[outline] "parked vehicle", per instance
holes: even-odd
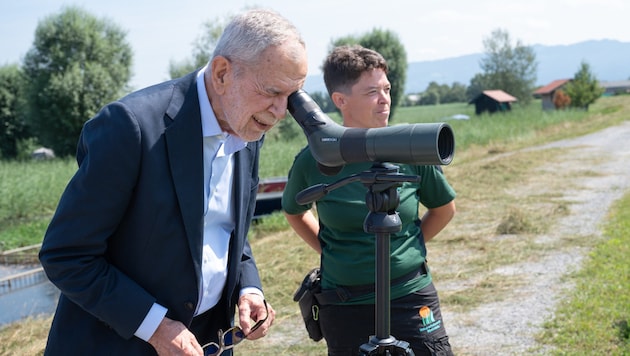
[[[256,206],[254,216],[255,219],[261,218],[265,215],[269,215],[275,211],[281,211],[281,201],[283,192],[287,182],[287,177],[274,177],[272,178],[260,179],[256,202]]]

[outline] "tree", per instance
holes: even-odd
[[[589,105],[595,102],[603,93],[604,89],[599,86],[597,79],[591,71],[589,63],[582,62],[572,81],[566,84],[564,89],[566,93],[570,98],[570,105],[573,107],[582,108],[588,110]]]
[[[440,104],[440,95],[438,91],[434,89],[429,89],[422,93],[422,94],[418,103],[420,105],[436,105]]]
[[[447,90],[443,94],[440,101],[441,103],[445,103],[466,102],[467,100],[466,93],[467,87],[463,84],[457,82],[453,82],[451,88],[447,87]]]
[[[217,18],[204,22],[202,26],[203,28],[202,33],[193,43],[192,57],[181,62],[177,63],[172,61],[169,65],[169,74],[172,79],[180,77],[206,65],[210,59],[221,35],[225,27],[233,16],[229,16],[223,19]]]
[[[448,85],[444,84],[439,84],[435,81],[431,81],[427,87],[424,94],[423,98],[421,100],[422,105],[437,105],[443,103],[443,97],[445,96],[449,89]],[[427,103],[426,99],[428,98],[431,98]]]
[[[474,99],[478,96],[485,90],[491,87],[489,83],[489,79],[487,74],[477,73],[471,80],[466,92],[467,101],[471,102],[470,101]]]
[[[105,104],[118,98],[128,90],[127,84],[131,76],[132,50],[125,38],[126,33],[114,24],[105,19],[99,19],[77,7],[67,7],[58,14],[47,17],[38,24],[33,45],[25,56],[23,69],[28,81],[27,89],[28,107],[27,117],[41,143],[54,149],[58,155],[74,154],[76,148],[76,142],[84,122],[95,114]]]
[[[482,58],[480,65],[484,73],[486,82],[484,89],[500,89],[518,98],[520,103],[527,104],[532,100],[532,92],[535,86],[537,65],[534,49],[523,45],[519,39],[513,48],[508,31],[498,29],[493,31],[490,37],[484,39],[483,43],[485,50],[485,57]]]
[[[321,109],[324,113],[328,113],[338,111],[332,100],[328,94],[317,91],[316,92],[310,93],[309,94],[314,101],[319,105]]]
[[[29,130],[24,117],[24,78],[18,64],[0,67],[0,157],[7,158],[16,158],[18,154],[18,143],[23,140],[29,137]]]
[[[454,82],[450,87],[446,84],[441,84],[441,85],[434,81],[433,81],[428,84],[426,91],[421,94],[421,98],[419,102],[420,105],[433,105],[460,102],[466,102],[466,86],[460,83]]]
[[[393,118],[395,111],[401,100],[404,94],[407,68],[407,57],[405,49],[398,37],[394,32],[378,29],[373,29],[372,32],[367,33],[359,37],[347,36],[333,41],[331,49],[336,46],[358,44],[362,46],[379,52],[386,60],[388,64],[388,78],[392,86],[391,93],[391,99],[390,118]]]

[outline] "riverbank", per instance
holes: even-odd
[[[30,318],[40,318],[49,316],[53,314],[56,307],[59,296],[59,291],[53,284],[46,280],[46,281],[25,287],[0,296],[0,304],[2,307],[0,314],[0,328],[11,324],[12,323]]]
[[[2,308],[0,315],[0,327],[30,317],[39,317],[53,314],[56,307],[59,291],[47,279],[37,258],[37,254],[40,248],[39,244],[1,252],[0,257],[0,304]]]

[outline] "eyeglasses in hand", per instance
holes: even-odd
[[[257,321],[251,329],[249,334],[245,335],[241,328],[238,326],[234,326],[228,329],[225,332],[219,328],[218,334],[219,344],[212,342],[203,345],[204,353],[207,356],[218,356],[224,351],[232,349],[254,332],[267,320],[269,314],[268,313],[267,303],[265,299],[264,303],[266,314],[264,318]]]

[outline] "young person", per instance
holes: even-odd
[[[320,172],[310,150],[307,146],[294,160],[283,195],[282,204],[287,220],[299,236],[316,251],[321,254],[322,288],[324,292],[340,288],[350,291],[350,300],[319,300],[321,304],[319,318],[323,335],[327,343],[329,355],[357,355],[361,345],[367,343],[369,336],[375,334],[375,307],[374,293],[353,293],[353,291],[374,289],[375,277],[375,235],[364,232],[363,223],[369,212],[365,202],[366,188],[361,182],[354,182],[332,191],[316,202],[317,219],[313,213],[311,204],[299,205],[295,200],[296,193],[317,183],[332,183],[343,177],[369,170],[372,162],[347,164],[336,176],[326,176]],[[421,176],[421,183],[405,183],[399,188],[400,200],[398,210],[402,225],[402,231],[391,234],[391,333],[396,339],[408,342],[416,355],[451,355],[451,349],[441,316],[438,295],[426,264],[426,242],[435,237],[449,222],[455,214],[454,192],[439,167],[399,164],[401,174]],[[387,62],[378,52],[358,46],[340,46],[331,51],[323,66],[324,78],[329,94],[342,116],[344,127],[375,128],[388,126],[391,101],[390,94],[391,85],[387,78]],[[419,203],[428,209],[420,220]]]

